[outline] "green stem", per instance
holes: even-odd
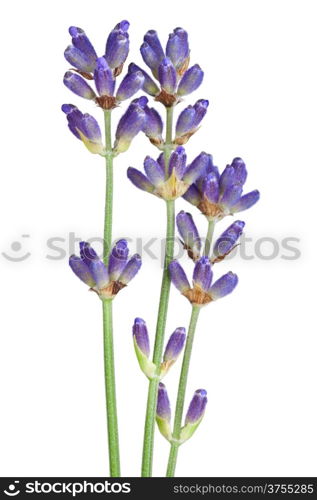
[[[196,327],[201,307],[197,306],[193,306],[187,337],[179,383],[176,406],[174,421],[173,435],[173,439],[171,446],[167,470],[166,477],[174,477],[178,453],[180,434],[182,425],[182,421],[186,389],[189,369],[192,350]]]
[[[164,265],[158,313],[156,331],[155,343],[153,357],[153,362],[157,367],[158,372],[161,361],[164,343],[165,330],[168,308],[170,289],[170,278],[168,268],[169,264],[173,258],[174,250],[175,214],[175,201],[166,201],[167,215],[166,238],[166,243]],[[156,406],[159,380],[158,377],[149,382],[143,446],[142,469],[142,477],[151,477],[152,473],[153,452],[155,427]],[[166,173],[168,170],[168,165],[172,149],[173,108],[166,108],[166,137],[164,155]]]
[[[215,224],[214,220],[210,220],[208,223],[208,229],[206,238],[205,242],[204,251],[204,256],[209,256],[210,254],[211,246],[213,235]]]
[[[119,449],[118,426],[116,402],[115,376],[114,357],[113,334],[112,309],[112,300],[103,300],[103,331],[104,353],[104,367],[107,417],[108,445],[110,477],[120,477],[120,462]],[[111,110],[104,111],[105,127],[106,153],[105,159],[106,161],[106,183],[104,233],[104,251],[103,249],[104,262],[107,266],[111,248],[112,238],[113,197],[113,160],[111,130]]]
[[[117,414],[116,401],[115,376],[114,358],[112,314],[112,300],[103,300],[103,321],[104,343],[104,362],[105,384],[106,393],[107,411],[108,448],[109,454],[110,477],[120,477],[120,471],[119,443],[118,432]]]

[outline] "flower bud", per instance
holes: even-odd
[[[147,105],[144,110],[145,110],[145,118],[144,122],[143,131],[150,140],[153,145],[160,146],[163,142],[162,134],[163,128],[163,124],[162,119],[159,113],[153,108],[149,108]]]
[[[194,286],[199,288],[205,292],[208,292],[211,284],[213,274],[212,271],[210,261],[208,257],[201,257],[196,263],[194,268],[193,279]]]
[[[195,392],[188,409],[185,420],[185,426],[181,429],[180,440],[182,443],[188,440],[194,433],[198,427],[201,422],[204,415],[207,402],[207,392],[203,389],[199,389],[195,391]]]
[[[170,404],[166,388],[164,384],[160,382],[159,384],[158,393],[156,415],[156,419],[159,429],[161,433],[167,440],[171,440],[171,429],[170,425],[171,415],[171,411]]]
[[[114,149],[117,154],[126,151],[129,147],[134,137],[142,130],[146,116],[144,109],[146,106],[148,101],[146,97],[141,97],[141,98],[133,100],[127,110],[121,118],[118,124],[116,135],[116,139]]]
[[[227,228],[216,241],[214,246],[212,260],[213,262],[217,262],[223,259],[227,255],[231,252],[242,233],[245,225],[244,221],[237,220]]]
[[[110,279],[113,281],[117,281],[121,274],[127,263],[129,250],[127,244],[127,240],[121,239],[113,247],[109,257],[109,261],[108,268]]]
[[[142,71],[137,71],[132,73],[128,73],[122,81],[120,85],[116,94],[116,98],[119,102],[128,99],[141,89],[144,81],[144,77]]]
[[[184,182],[185,182],[190,185],[194,183],[200,176],[204,175],[204,172],[205,174],[209,159],[209,155],[203,152],[201,154],[196,157],[193,161],[187,168],[185,174],[183,178]]]
[[[172,63],[169,58],[164,58],[159,66],[158,71],[158,78],[162,88],[169,94],[174,94],[176,89],[177,81],[177,76],[176,71]]]
[[[141,71],[144,77],[142,88],[145,92],[154,97],[159,94],[160,90],[158,86],[146,72],[134,63],[131,63],[129,66],[128,71],[131,72],[137,71]]]
[[[188,66],[189,60],[189,54],[188,35],[186,31],[181,28],[176,28],[172,34],[170,34],[168,40],[166,48],[166,53],[172,62],[177,71],[180,76],[185,72]]]
[[[72,45],[69,45],[66,49],[64,53],[64,56],[67,61],[74,67],[80,71],[89,73],[93,71],[95,66],[95,62],[92,63],[90,59],[82,52],[78,49]]]
[[[97,58],[97,67],[94,73],[94,78],[96,87],[98,92],[100,96],[113,96],[114,91],[115,87],[115,78],[113,77],[113,73],[104,57]]]
[[[187,277],[182,267],[178,262],[179,261],[173,260],[169,265],[169,271],[171,278],[172,281],[176,288],[182,293],[183,293],[190,289],[190,285],[188,281]]]
[[[184,74],[179,84],[177,92],[178,96],[184,96],[189,94],[196,90],[201,84],[203,79],[204,74],[199,65],[196,64],[187,70]]]
[[[181,353],[183,349],[185,343],[186,337],[185,328],[177,328],[170,337],[166,346],[163,358],[163,366],[169,368],[177,359]],[[167,371],[165,367],[165,373]]]
[[[201,240],[196,226],[194,222],[191,214],[181,211],[176,218],[176,222],[179,233],[183,241],[184,247],[187,250],[189,257],[195,260],[200,257],[201,244]]]
[[[127,32],[129,27],[128,21],[122,21],[112,30],[108,37],[106,45],[105,56],[109,66],[114,70],[118,70],[117,75],[120,70],[126,59],[128,55],[129,49],[129,36]]]
[[[259,200],[260,196],[260,194],[258,190],[254,190],[254,191],[248,193],[244,195],[232,206],[231,207],[231,212],[234,213],[243,211],[251,207]]]
[[[133,336],[138,347],[143,354],[147,357],[149,357],[150,353],[150,345],[148,332],[145,321],[144,320],[140,318],[136,318],[134,322],[133,329]]]
[[[69,32],[72,37],[72,42],[73,46],[81,52],[84,56],[90,60],[90,67],[85,70],[90,72],[94,70],[97,57],[96,51],[90,41],[83,29],[76,27],[72,26],[69,28]]]
[[[88,84],[81,76],[75,73],[69,71],[65,73],[63,82],[67,88],[68,88],[77,95],[86,99],[92,100],[95,99],[96,95],[92,88]]]
[[[139,270],[142,264],[141,258],[140,255],[136,254],[131,257],[131,258],[127,263],[120,276],[119,277],[118,281],[124,285],[127,285],[135,276]]]
[[[224,275],[213,284],[209,291],[213,301],[221,298],[229,294],[233,291],[236,286],[238,282],[238,278],[236,274],[230,272]]]

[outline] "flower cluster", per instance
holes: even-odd
[[[72,255],[69,260],[69,265],[78,278],[79,278],[94,291],[95,291],[102,300],[107,299],[113,299],[120,290],[125,287],[132,280],[139,270],[141,266],[141,257],[137,254],[133,255],[130,259],[128,257],[129,251],[126,240],[122,239],[117,242],[112,249],[109,259],[109,264],[106,266],[88,242],[80,242],[80,257]]]
[[[144,168],[146,175],[134,168],[130,167],[127,173],[128,177],[134,185],[140,189],[155,195],[166,200],[174,200],[183,195],[192,184],[205,172],[208,162],[208,155],[203,152],[194,159],[190,165],[186,166],[187,157],[184,148],[179,146],[171,155],[168,167],[166,170],[163,152],[156,161],[149,156],[144,159]]]
[[[207,392],[203,389],[196,390],[188,408],[185,419],[185,425],[182,427],[178,444],[182,444],[191,437],[201,422],[204,415],[207,402]],[[171,422],[171,409],[168,394],[165,385],[160,382],[158,391],[158,395],[156,413],[156,419],[160,432],[170,443],[173,439],[170,422]]]
[[[164,377],[171,367],[174,364],[181,353],[185,343],[186,337],[185,329],[180,327],[175,330],[170,337],[166,345],[163,357],[163,361],[158,368],[150,359],[150,344],[148,332],[146,324],[144,320],[140,318],[136,318],[132,329],[134,345],[137,358],[141,369],[146,376],[151,379],[157,376],[160,380]]]
[[[98,57],[94,48],[84,31],[80,28],[70,27],[69,32],[72,38],[72,44],[67,47],[64,54],[67,61],[74,67],[64,74],[64,83],[67,88],[80,97],[93,101],[104,110],[111,110],[132,96],[142,88],[144,81],[144,77],[141,71],[127,72],[116,91],[116,80],[122,70],[129,51],[129,37],[128,33],[129,23],[121,20],[109,34],[106,44],[105,53],[102,57]],[[91,153],[103,155],[107,153],[103,144],[101,130],[95,118],[87,113],[83,114],[77,107],[71,104],[63,104],[62,111],[66,114],[69,127],[73,134],[82,141]],[[142,97],[133,101],[121,118],[117,127],[115,143],[112,152],[113,156],[127,150],[132,140],[145,126],[145,111],[148,101],[146,97]],[[95,91],[87,81],[92,80],[95,85]]]
[[[183,197],[188,201],[195,206],[210,220],[218,221],[229,215],[248,209],[258,201],[260,195],[258,190],[254,190],[242,196],[243,188],[247,178],[247,172],[245,164],[241,158],[234,158],[231,164],[226,166],[221,176],[217,167],[213,165],[212,155],[209,155],[209,163],[207,168],[205,174],[184,193]]]
[[[192,305],[198,306],[202,306],[219,299],[231,293],[238,283],[238,278],[236,274],[229,272],[221,277],[212,285],[213,274],[212,267],[209,257],[203,256],[195,264],[193,274],[193,285],[191,287],[184,270],[177,260],[175,260],[170,263],[169,268],[171,279],[176,288],[190,301]]]
[[[181,28],[176,28],[169,36],[165,52],[163,49],[160,41],[157,32],[153,30],[148,31],[144,37],[144,41],[140,49],[143,60],[150,69],[158,84],[142,69],[134,63],[129,66],[129,72],[141,71],[144,77],[143,90],[167,107],[174,106],[182,97],[191,93],[199,87],[203,79],[203,72],[198,64],[196,64],[189,68],[190,54],[187,32]]]

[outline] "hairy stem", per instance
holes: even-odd
[[[211,247],[212,240],[214,231],[215,224],[214,220],[210,220],[209,222],[208,220],[208,229],[205,242],[204,251],[204,256],[208,256],[207,257],[210,255]]]
[[[110,477],[120,477],[120,467],[119,444],[116,400],[115,375],[113,337],[112,306],[112,300],[103,300],[103,332],[104,354],[104,364],[105,384],[106,400],[107,422],[109,463]],[[104,262],[107,266],[111,248],[112,238],[113,197],[113,160],[111,130],[111,110],[104,111],[105,125],[106,155],[106,185],[105,208],[104,231],[104,251],[103,249]]]
[[[153,357],[153,362],[157,367],[158,371],[161,362],[164,343],[166,321],[167,317],[170,288],[170,278],[168,268],[169,264],[173,258],[174,250],[175,214],[175,201],[166,201],[167,214],[166,235],[166,243],[164,264],[158,313],[155,342]],[[153,452],[155,427],[156,407],[159,381],[157,377],[149,382],[143,446],[142,471],[142,477],[151,477],[152,473]],[[168,172],[168,166],[172,148],[173,109],[174,108],[166,108],[166,136],[164,154],[166,177]]]

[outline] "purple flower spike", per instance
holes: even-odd
[[[148,102],[147,98],[143,96],[143,97],[133,100],[127,110],[121,118],[118,124],[116,133],[115,152],[120,153],[126,151],[129,147],[133,139],[143,128],[145,119],[146,119],[145,108]]]
[[[209,157],[210,156],[203,152],[199,155],[198,155],[188,167],[185,174],[183,178],[184,182],[185,182],[190,185],[193,183],[201,176],[206,172],[207,164],[208,166]]]
[[[153,108],[149,108],[147,105],[145,109],[145,115],[146,113],[143,129],[143,131],[150,140],[154,145],[158,145],[162,144],[163,140],[162,136],[163,126],[163,122],[161,117],[159,113]]]
[[[189,254],[189,256],[195,260],[199,257],[201,248],[201,240],[196,226],[194,222],[191,214],[184,211],[181,211],[176,218],[176,222],[179,233]]]
[[[216,241],[214,246],[213,253],[213,259],[220,259],[227,255],[234,247],[236,243],[241,235],[243,231],[245,224],[243,221],[237,220],[227,228]]]
[[[103,56],[97,59],[97,67],[94,73],[94,77],[96,88],[100,96],[108,95],[106,96],[113,96],[115,85],[115,78],[113,77],[113,73],[106,60]]]
[[[209,100],[198,100],[194,106],[189,106],[182,111],[178,118],[176,125],[176,142],[178,143],[177,138],[184,137],[193,135],[199,126],[206,113],[209,104]]]
[[[162,88],[169,94],[174,94],[176,89],[177,81],[177,74],[175,69],[170,59],[165,57],[159,66],[158,71],[158,78]]]
[[[91,66],[85,70],[90,72],[94,70],[97,57],[97,55],[93,46],[84,31],[80,28],[73,26],[69,28],[69,32],[72,37],[72,42],[73,46],[84,54],[90,61]]]
[[[237,203],[233,206],[231,208],[231,212],[234,213],[243,211],[251,207],[259,200],[260,196],[260,194],[258,190],[254,190],[254,191],[248,193],[241,197]]]
[[[67,88],[68,88],[77,95],[86,99],[90,100],[95,99],[96,95],[93,90],[81,76],[75,73],[69,71],[65,73],[63,82]]]
[[[175,287],[182,293],[186,292],[191,288],[186,275],[185,272],[182,267],[178,262],[179,261],[173,260],[169,265],[169,270],[171,278],[171,279]]]
[[[170,158],[169,167],[169,175],[171,175],[173,171],[178,179],[183,179],[184,173],[186,169],[186,162],[187,158],[186,153],[184,148],[180,146],[176,148],[176,149],[172,154]]]
[[[194,286],[199,288],[206,292],[209,290],[212,280],[213,273],[212,272],[211,265],[210,261],[208,257],[202,257],[196,262],[193,275],[193,282]]]
[[[135,186],[144,191],[151,193],[154,191],[154,187],[148,179],[143,173],[136,169],[132,167],[129,167],[127,171],[127,175],[130,180]]]
[[[210,294],[212,298],[212,300],[217,300],[229,294],[233,291],[236,286],[238,282],[238,278],[236,274],[230,272],[224,275],[213,284],[209,291]]]
[[[129,73],[137,71],[142,71],[144,78],[142,89],[143,90],[148,94],[154,97],[159,94],[160,90],[159,88],[149,75],[142,69],[140,67],[133,63],[131,63],[128,69]]]
[[[95,66],[95,62],[93,62],[82,52],[78,49],[72,45],[69,45],[64,52],[64,56],[67,61],[74,67],[80,71],[89,73],[93,71]]]
[[[132,73],[128,73],[122,81],[119,87],[117,92],[116,97],[118,101],[124,101],[132,96],[142,88],[144,81],[144,77],[142,71],[137,71]]]
[[[152,157],[147,156],[144,161],[144,169],[148,178],[152,184],[156,187],[163,183],[165,180],[165,173],[160,164],[151,158]]]
[[[166,54],[171,60],[179,75],[182,75],[187,68],[189,59],[189,54],[188,35],[186,31],[181,28],[176,28],[173,33],[169,35],[169,37],[166,48]]]
[[[129,49],[129,36],[127,32],[129,27],[128,21],[122,21],[116,25],[109,35],[107,40],[105,53],[105,57],[110,67],[115,70],[119,69],[124,63],[128,55]]]
[[[195,392],[188,409],[185,420],[185,424],[196,424],[203,417],[205,410],[207,402],[207,393],[204,389],[199,389],[195,391]]]
[[[204,74],[199,65],[196,64],[187,70],[184,74],[179,84],[177,94],[180,96],[184,96],[189,94],[193,92],[201,85],[203,78]]]
[[[92,276],[87,265],[86,264],[80,257],[73,255],[69,258],[69,264],[72,270],[76,276],[80,279],[87,285],[90,287],[94,287],[96,285],[95,281]]]
[[[157,402],[157,406],[156,413],[158,417],[169,422],[171,419],[171,411],[170,404],[167,391],[165,386],[164,384],[160,382],[159,385]]]
[[[109,259],[108,269],[110,278],[113,281],[117,281],[122,272],[126,265],[129,251],[126,240],[122,239],[117,242],[112,249]]]
[[[185,328],[177,328],[173,333],[169,339],[164,352],[163,361],[166,363],[174,363],[177,359],[181,352],[184,346],[186,338],[186,333]]]
[[[136,318],[134,322],[133,329],[133,336],[139,349],[141,350],[146,357],[149,357],[150,353],[150,345],[148,332],[146,324],[144,320],[140,318]]]
[[[127,263],[123,271],[120,276],[118,281],[123,284],[126,285],[133,279],[139,270],[142,264],[141,258],[140,255],[136,254],[131,257],[131,258]]]

